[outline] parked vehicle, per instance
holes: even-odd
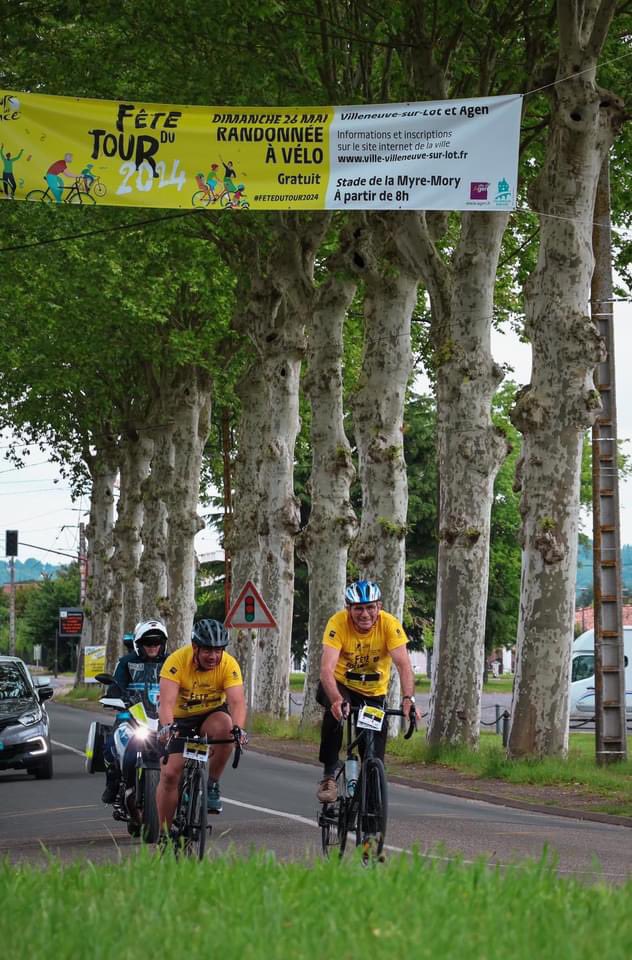
[[[106,694],[100,701],[103,706],[117,711],[117,719],[123,721],[130,732],[136,753],[134,784],[131,788],[126,782],[125,775],[121,777],[118,797],[113,804],[112,813],[114,820],[126,821],[128,833],[149,843],[156,843],[160,832],[156,800],[156,791],[160,776],[159,767],[160,758],[156,734],[158,723],[155,706],[148,690],[139,693],[121,690],[110,674],[98,674],[95,680],[109,687]],[[113,727],[95,721],[90,726],[86,751],[86,769],[88,773],[105,772],[103,753],[105,739]]]
[[[53,696],[53,689],[49,677],[32,677],[25,663],[17,657],[0,656],[0,769],[24,769],[29,773],[33,773],[37,779],[50,779],[53,775],[52,751],[49,734],[49,721],[44,702]]]
[[[570,720],[583,720],[592,719],[595,714],[594,631],[590,629],[576,638],[573,646],[571,667],[570,702]],[[632,717],[632,626],[624,626],[624,652],[626,703],[626,717]]]

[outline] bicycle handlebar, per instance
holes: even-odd
[[[403,738],[408,740],[417,729],[417,720],[415,710],[411,708],[408,718],[410,723],[407,730]],[[361,707],[351,707],[348,701],[343,701],[343,711],[341,723],[348,717],[359,714]],[[404,717],[405,715],[401,708],[397,709],[388,708],[384,710],[385,716],[397,716]]]
[[[239,734],[235,732],[235,728],[232,729],[230,738],[210,738],[206,736],[201,737],[197,735],[179,736],[175,731],[162,746],[162,763],[166,764],[169,756],[168,749],[169,745],[174,741],[191,741],[203,743],[210,745],[221,744],[235,744],[235,754],[232,765],[233,769],[237,768],[240,759],[243,752],[243,748],[239,738]],[[177,732],[177,724],[173,724],[172,729]]]

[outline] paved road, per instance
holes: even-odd
[[[602,875],[607,882],[620,883],[632,874],[630,828],[571,820],[442,795],[392,784],[389,795],[389,849],[410,850],[415,844],[425,853],[443,860],[461,854],[467,861],[483,855],[495,863],[512,864],[526,857],[541,857],[544,844],[559,857],[559,870],[589,879]],[[138,843],[128,838],[124,824],[116,823],[99,800],[104,778],[85,774],[82,754],[91,713],[55,704],[50,707],[52,736],[55,743],[55,777],[50,781],[36,781],[21,772],[0,774],[0,855],[7,853],[12,861],[46,859],[41,844],[64,858],[87,857],[94,861],[110,860],[138,849]],[[223,779],[224,813],[214,821],[212,850],[224,851],[232,844],[239,853],[255,848],[273,850],[279,859],[310,859],[319,854],[319,833],[316,827],[315,783],[318,775],[317,767],[248,752],[237,772],[229,770]]]

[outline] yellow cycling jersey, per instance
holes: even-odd
[[[343,610],[333,615],[328,622],[323,637],[323,645],[340,650],[340,655],[334,671],[336,680],[353,690],[372,696],[380,696],[386,694],[388,687],[392,660],[389,652],[407,643],[407,638],[402,625],[393,615],[380,611],[377,621],[368,633],[361,633],[356,630],[347,611]]]
[[[193,660],[194,650],[192,644],[177,650],[166,659],[159,676],[180,684],[173,718],[183,718],[205,713],[217,708],[226,702],[225,689],[243,684],[241,671],[237,660],[224,650],[219,665],[214,669],[203,671],[197,669]]]

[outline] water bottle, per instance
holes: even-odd
[[[360,764],[357,757],[351,757],[345,761],[345,773],[347,797],[350,798],[354,796],[360,769]]]

